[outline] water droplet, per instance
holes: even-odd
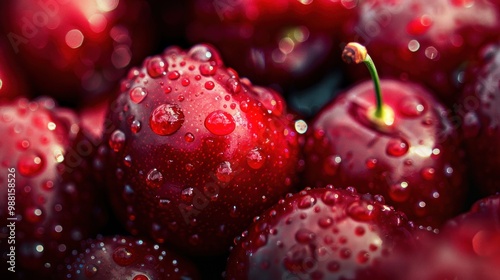
[[[435,173],[435,169],[431,167],[426,167],[421,170],[421,174],[424,179],[427,180],[432,180],[434,177]]]
[[[44,169],[45,163],[44,156],[43,158],[42,154],[35,151],[27,151],[20,156],[18,160],[17,167],[20,174],[24,176],[29,177],[34,176],[38,174]]]
[[[140,131],[141,127],[141,122],[139,120],[136,120],[132,121],[132,122],[130,126],[131,131],[134,133],[138,133]]]
[[[126,155],[128,156],[125,156],[123,162],[125,166],[130,167],[132,163],[132,159],[130,155]]]
[[[375,206],[365,201],[354,201],[348,206],[347,210],[347,214],[352,218],[355,220],[360,221],[368,221],[372,220],[375,216]]]
[[[190,143],[194,141],[195,140],[195,136],[191,133],[189,132],[185,134],[184,137],[185,141]]]
[[[115,130],[111,135],[109,141],[109,145],[112,150],[116,152],[120,151],[123,147],[125,143],[126,138],[124,133],[120,130]]]
[[[112,257],[116,264],[120,265],[121,266],[127,266],[132,264],[135,260],[135,255],[132,248],[120,246],[114,250]]]
[[[358,252],[357,257],[357,262],[361,264],[367,263],[369,260],[369,253],[366,251],[364,250],[360,250],[362,251]]]
[[[206,118],[204,124],[207,129],[212,133],[216,135],[221,136],[227,135],[231,133],[235,130],[236,125],[234,119],[232,115],[226,112],[221,110],[217,110],[209,114]]]
[[[178,105],[174,104],[162,104],[155,108],[151,114],[149,123],[151,128],[156,134],[164,136],[173,134],[180,129],[183,124],[185,119],[184,114],[182,110]]]
[[[298,208],[302,209],[306,209],[311,207],[316,203],[316,199],[313,197],[309,195],[306,195],[300,200],[298,204]]]
[[[207,90],[212,90],[215,86],[214,82],[210,81],[205,82],[205,85],[204,85]]]
[[[323,169],[326,175],[334,176],[337,172],[337,171],[342,160],[340,156],[337,155],[333,155],[326,158],[325,159],[323,165]]]
[[[26,219],[28,221],[32,223],[37,223],[43,220],[43,212],[40,208],[36,207],[28,207],[25,211],[24,216]]]
[[[190,187],[186,188],[181,191],[181,199],[186,202],[188,203],[191,202],[194,195],[194,188]]]
[[[374,169],[376,166],[378,162],[378,160],[374,158],[371,158],[367,159],[365,163],[367,168],[370,169]]]
[[[231,163],[227,161],[224,161],[217,167],[216,174],[217,179],[222,182],[227,183],[231,181],[234,176],[233,171],[231,165]]]
[[[146,178],[146,182],[149,187],[158,187],[162,184],[163,180],[163,174],[155,168],[152,168],[148,173]]]
[[[386,153],[391,156],[398,157],[400,157],[404,155],[408,152],[409,148],[409,144],[403,139],[398,138],[394,138],[390,140],[389,140],[386,147]]]
[[[295,238],[298,243],[307,244],[311,243],[316,237],[315,233],[307,229],[303,228],[302,228],[298,230],[295,235]]]
[[[164,93],[167,94],[171,93],[172,91],[172,87],[168,86],[164,88]]]
[[[425,111],[426,107],[427,107],[425,101],[418,97],[412,97],[410,98],[405,98],[399,103],[398,108],[401,114],[409,118],[413,118],[421,116]]]
[[[196,45],[191,48],[188,53],[188,57],[189,56],[193,59],[200,62],[219,62],[220,60],[219,54],[209,46],[200,44],[201,45]]]
[[[137,104],[141,103],[145,98],[147,95],[147,91],[142,87],[136,87],[129,91],[129,96],[132,102],[136,103]]]
[[[149,277],[143,274],[139,274],[135,276],[134,276],[133,280],[150,280]]]
[[[199,66],[199,70],[201,74],[201,75],[206,76],[211,76],[215,75],[217,71],[217,67],[214,65],[206,64],[202,64]]]
[[[389,197],[393,200],[397,202],[402,202],[406,201],[409,197],[410,195],[410,191],[408,187],[408,183],[406,182],[400,182],[402,183],[397,183],[390,186],[389,191]]]
[[[342,248],[339,252],[339,254],[340,258],[344,259],[348,259],[350,258],[352,253],[350,249],[346,248]]]
[[[188,78],[184,78],[181,80],[181,84],[186,87],[187,86],[190,84],[190,80]]]
[[[240,92],[241,90],[241,84],[239,80],[234,78],[231,78],[227,80],[226,85],[229,89],[231,93],[236,94]]]
[[[165,74],[165,72],[168,66],[164,60],[160,57],[159,56],[155,56],[155,57],[149,59],[147,63],[147,71],[149,75],[153,78],[157,78]]]
[[[172,80],[176,80],[180,77],[180,73],[177,71],[172,71],[167,74],[168,79]]]
[[[322,201],[326,204],[330,206],[334,206],[336,204],[341,202],[342,200],[341,196],[336,192],[330,191],[326,191],[322,196]]]
[[[86,277],[91,278],[96,275],[97,271],[98,273],[98,268],[95,266],[91,264],[85,266],[85,270],[84,272]]]
[[[247,155],[246,157],[247,163],[252,169],[259,169],[263,166],[265,162],[265,158],[259,150],[258,148],[253,148],[255,149],[250,150]]]
[[[357,226],[354,231],[356,233],[354,234],[358,236],[362,236],[364,235],[366,231],[364,227],[360,226]]]

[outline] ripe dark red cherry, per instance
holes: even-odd
[[[97,147],[81,128],[75,113],[66,109],[58,108],[51,99],[30,102],[25,99],[19,99],[11,103],[0,105],[0,133],[3,137],[0,141],[0,180],[6,184],[0,190],[3,205],[0,209],[0,218],[3,222],[0,229],[1,234],[7,236],[14,234],[15,244],[2,237],[1,247],[2,261],[10,260],[11,246],[15,248],[15,274],[3,268],[1,272],[8,279],[15,277],[22,279],[44,278],[48,279],[71,251],[78,247],[80,241],[97,233],[106,222],[107,216],[103,206],[104,193],[94,179],[91,158]],[[6,201],[13,202],[8,209]],[[9,223],[14,223],[14,227],[6,227]]]
[[[498,40],[500,24],[500,7],[496,1],[484,0],[465,1],[461,0],[403,0],[399,1],[387,0],[369,0],[360,2],[359,9],[359,20],[349,28],[352,35],[347,40],[360,42],[366,45],[377,64],[380,75],[384,78],[398,78],[419,83],[431,89],[436,96],[447,105],[452,105],[458,99],[463,80],[462,67],[471,60],[477,49],[489,42]],[[365,77],[356,71],[351,71],[351,77],[356,80]]]
[[[147,58],[141,67],[131,69],[127,78],[122,81],[121,92],[109,110],[104,140],[107,160],[108,187],[114,207],[120,218],[132,234],[148,235],[157,242],[168,244],[190,254],[215,255],[227,252],[232,239],[247,226],[251,219],[291,190],[296,181],[299,149],[297,135],[283,99],[273,90],[252,85],[247,79],[240,79],[233,69],[225,67],[216,50],[206,45],[197,45],[185,51],[175,47],[168,48],[161,54]]]
[[[226,280],[266,279],[387,279],[386,271],[380,268],[398,252],[409,253],[414,247],[412,228],[404,214],[384,204],[383,197],[357,193],[353,187],[342,190],[330,186],[325,188],[307,189],[281,200],[262,215],[255,218],[253,224],[238,238],[229,258],[226,273]]]
[[[378,89],[375,94],[372,82],[364,82],[355,86],[337,98],[320,112],[312,122],[305,139],[305,180],[308,185],[318,187],[330,183],[338,187],[356,186],[360,192],[367,192],[384,195],[388,204],[406,213],[409,219],[419,224],[436,227],[462,210],[467,188],[464,172],[463,156],[458,135],[447,116],[447,111],[428,91],[413,83],[405,83],[394,80],[382,80],[379,85],[383,93],[383,103]],[[379,107],[380,116],[376,115]]]

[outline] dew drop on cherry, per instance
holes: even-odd
[[[149,75],[153,78],[157,78],[163,75],[165,72],[167,68],[167,64],[161,57],[157,56],[148,60],[146,68]]]
[[[132,280],[150,280],[149,277],[145,276],[147,275],[141,274],[139,274],[135,276],[134,277]]]
[[[176,80],[180,78],[180,73],[177,71],[172,71],[167,74],[167,78],[171,80]]]
[[[185,134],[184,137],[185,141],[190,143],[194,141],[195,140],[195,136],[191,133],[189,132]]]
[[[163,174],[155,168],[152,168],[148,173],[146,178],[146,182],[149,187],[154,187],[154,188],[158,187],[162,184],[163,180]]]
[[[312,242],[316,237],[316,235],[311,231],[307,229],[303,228],[297,231],[295,235],[295,240],[299,243],[304,244],[308,244]]]
[[[410,192],[409,187],[407,182],[400,182],[402,183],[398,183],[392,184],[389,188],[389,196],[393,201],[400,202],[404,202],[409,198],[410,194]]]
[[[115,130],[111,135],[109,141],[109,145],[112,150],[116,152],[119,152],[124,146],[126,138],[124,133],[120,130]]]
[[[131,122],[130,128],[131,130],[134,134],[139,132],[141,128],[141,122],[139,120],[135,120]]]
[[[375,158],[370,158],[366,160],[365,164],[368,169],[373,169],[377,166],[378,160]]]
[[[434,179],[435,173],[435,169],[431,167],[426,167],[421,170],[421,176],[426,180],[430,180]]]
[[[326,158],[325,159],[323,165],[323,169],[326,175],[332,176],[336,175],[339,167],[342,160],[340,156],[336,155],[333,155]]]
[[[249,151],[246,156],[247,165],[253,169],[261,169],[265,162],[265,158],[259,150],[260,149],[256,148]]]
[[[186,87],[190,84],[190,80],[188,78],[184,78],[181,80],[181,84],[185,87]]]
[[[218,165],[216,172],[216,176],[218,180],[224,183],[227,183],[231,181],[234,176],[233,171],[231,165],[231,163],[227,161],[225,161]]]
[[[135,255],[132,249],[127,247],[123,247],[121,246],[117,248],[113,251],[112,257],[114,261],[114,262],[120,266],[128,266],[132,264],[135,260]]]
[[[211,65],[207,63],[203,64],[202,63],[199,67],[200,74],[204,76],[211,76],[215,75],[217,71],[217,67],[213,65]]]
[[[34,151],[27,151],[20,156],[18,160],[17,167],[20,174],[24,176],[29,177],[34,176],[40,173],[44,168],[45,164],[45,160],[41,153]]]
[[[391,156],[397,157],[401,157],[407,153],[409,149],[409,145],[406,140],[399,138],[393,138],[388,141],[386,148],[386,153]]]
[[[214,82],[210,81],[206,81],[204,85],[205,89],[210,90],[212,90],[215,86]]]
[[[368,221],[372,220],[375,216],[375,206],[369,203],[361,201],[354,201],[349,205],[347,209],[347,213],[349,216],[355,220],[360,221]]]
[[[131,91],[130,89],[129,96],[131,101],[137,104],[141,103],[145,98],[147,95],[147,90],[142,87],[134,87]]]
[[[173,134],[180,129],[183,124],[185,119],[184,114],[182,110],[178,105],[174,104],[162,104],[155,108],[151,114],[149,122],[151,128],[154,133],[164,136]]]
[[[413,98],[406,98],[402,99],[400,103],[398,105],[399,112],[400,112],[402,116],[404,116],[408,118],[415,118],[421,116],[425,111],[426,107],[427,107],[425,102],[420,98],[416,97],[411,97]]]
[[[214,134],[219,136],[223,136],[227,135],[231,133],[235,130],[236,124],[234,119],[232,115],[224,111],[220,110],[216,110],[209,114],[206,118],[204,124],[208,131]]]

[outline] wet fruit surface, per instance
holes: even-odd
[[[113,237],[105,237],[99,236],[95,239],[89,239],[82,243],[81,249],[75,251],[67,261],[67,266],[59,270],[60,279],[130,279],[134,280],[173,279],[201,279],[194,265],[188,260],[174,252],[167,250],[159,245],[146,240],[131,237],[114,235]]]
[[[307,189],[286,198],[264,212],[262,216],[256,217],[253,224],[237,239],[228,261],[226,279],[280,279],[290,277],[301,279],[382,279],[385,272],[379,268],[391,258],[391,254],[403,251],[407,253],[413,248],[412,226],[408,224],[405,215],[383,204],[383,197],[357,194],[354,188],[339,190],[330,186],[325,188]]]
[[[105,135],[104,148],[109,150],[106,171],[109,175],[108,186],[114,206],[124,224],[131,233],[149,236],[159,243],[166,243],[191,254],[217,255],[226,252],[231,240],[255,215],[278,200],[280,196],[291,190],[296,179],[299,146],[292,120],[286,111],[282,98],[272,90],[251,85],[247,79],[240,79],[234,70],[225,67],[215,49],[205,45],[197,45],[186,51],[171,46],[160,55],[147,58],[141,68],[133,68],[127,78],[122,81],[123,92],[111,105],[108,117],[110,126]]]
[[[103,190],[92,175],[91,156],[97,149],[92,138],[87,136],[80,128],[76,115],[71,111],[57,107],[51,99],[30,102],[26,99],[18,99],[13,102],[0,105],[0,129],[3,136],[0,145],[1,180],[12,184],[1,189],[1,194],[5,199],[9,195],[9,202],[15,201],[12,208],[0,207],[0,218],[6,222],[9,217],[9,223],[1,225],[1,233],[10,236],[14,231],[14,243],[2,240],[0,244],[2,251],[2,258],[9,259],[6,254],[11,253],[10,246],[16,245],[15,260],[17,264],[19,279],[28,279],[37,276],[46,278],[53,274],[64,258],[70,254],[73,249],[78,247],[80,241],[98,232],[103,226],[107,217],[103,203],[104,196],[100,195]]]
[[[446,115],[448,111],[419,86],[383,79],[381,85],[385,104],[394,110],[395,117],[393,125],[381,127],[371,122],[367,117],[367,113],[375,104],[372,82],[364,82],[345,93],[325,108],[316,117],[309,129],[305,142],[305,181],[313,187],[320,187],[325,184],[332,184],[339,187],[355,186],[361,192],[369,192],[383,195],[388,203],[405,212],[410,219],[420,224],[438,226],[447,219],[461,211],[467,190],[463,175],[464,165],[462,161],[458,135]]]

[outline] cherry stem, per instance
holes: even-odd
[[[371,57],[367,52],[366,47],[358,43],[350,42],[345,47],[342,54],[342,59],[347,63],[351,63],[353,62],[357,64],[364,62],[367,67],[369,71],[374,84],[374,86],[376,97],[376,106],[374,114],[376,118],[381,119],[383,118],[383,104],[379,77],[374,63]]]

